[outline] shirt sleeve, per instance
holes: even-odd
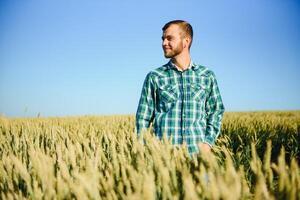
[[[206,109],[205,107],[207,119],[206,125],[205,142],[211,146],[215,143],[215,141],[220,133],[221,125],[222,120],[225,109],[222,100],[218,86],[215,74],[212,72],[211,79],[211,88],[210,93],[206,102]]]
[[[148,129],[150,127],[150,123],[153,121],[154,115],[154,107],[155,107],[154,103],[155,99],[154,86],[153,81],[151,77],[151,73],[152,72],[148,73],[144,81],[144,82],[141,94],[139,101],[138,108],[136,114],[136,130],[135,130],[138,136],[141,134],[142,130]]]

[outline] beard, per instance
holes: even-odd
[[[178,55],[182,52],[183,48],[183,45],[181,41],[176,47],[172,49],[164,50],[164,54],[165,58],[172,58]]]

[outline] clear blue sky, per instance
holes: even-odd
[[[136,0],[91,0],[87,1],[71,0],[28,0],[24,1],[10,0],[1,0],[0,5],[0,114],[11,117],[37,116],[39,112],[41,116],[101,115],[106,114],[134,114],[136,110],[144,78],[149,71],[166,63],[161,46],[161,28],[167,22],[174,19],[183,19],[189,21],[194,29],[194,39],[191,51],[193,61],[206,66],[215,72],[225,106],[226,111],[289,110],[300,109],[300,2],[291,0],[213,1],[189,0],[144,1]]]

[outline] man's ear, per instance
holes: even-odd
[[[186,37],[184,38],[185,44],[184,42],[184,47],[187,47],[188,48],[191,41],[190,37]]]

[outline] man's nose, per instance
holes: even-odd
[[[162,43],[163,46],[166,46],[167,44],[167,40],[165,38]]]

